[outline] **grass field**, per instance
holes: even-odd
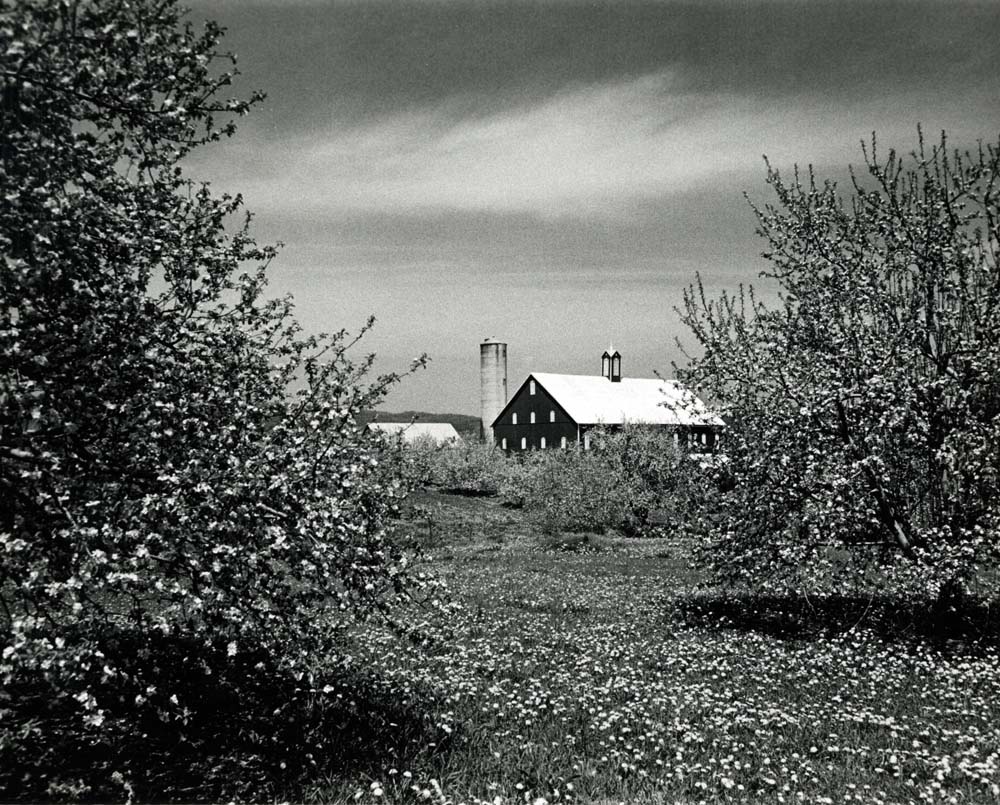
[[[666,540],[540,536],[516,513],[488,500],[426,494],[416,501],[425,509],[410,525],[429,547],[431,570],[447,579],[455,598],[448,618],[427,618],[424,645],[402,641],[386,629],[370,627],[353,636],[349,664],[363,674],[380,669],[366,700],[351,704],[369,719],[367,736],[356,746],[336,749],[357,755],[348,774],[315,781],[306,794],[310,799],[370,802],[918,802],[987,802],[1000,800],[1000,659],[991,612],[947,642],[926,636],[926,621],[887,599],[791,602],[734,598],[697,587],[698,579],[688,568],[686,546]]]

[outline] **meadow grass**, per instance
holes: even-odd
[[[1000,800],[1000,656],[989,617],[948,642],[934,639],[889,596],[865,601],[787,601],[738,597],[699,587],[683,541],[637,540],[595,535],[543,537],[519,514],[489,500],[425,495],[409,526],[431,542],[429,565],[452,589],[453,601],[448,617],[425,616],[422,642],[403,641],[390,630],[368,625],[351,636],[349,666],[372,677],[375,694],[397,702],[418,723],[382,720],[371,731],[384,733],[381,751],[310,784],[303,796],[323,801],[471,803],[640,802],[987,802]]]

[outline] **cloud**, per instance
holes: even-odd
[[[617,0],[613,2],[510,0],[354,0],[191,0],[196,18],[217,17],[231,29],[223,45],[241,54],[241,92],[260,87],[269,100],[243,121],[238,137],[192,154],[189,174],[245,195],[260,240],[288,243],[274,267],[275,293],[294,292],[304,326],[315,331],[359,324],[373,311],[383,320],[366,346],[386,355],[390,369],[403,368],[414,351],[428,349],[436,358],[431,370],[403,386],[400,408],[476,410],[475,341],[489,331],[512,340],[512,375],[541,366],[557,371],[586,371],[611,336],[626,349],[630,373],[667,368],[679,325],[670,313],[681,287],[698,269],[712,289],[752,279],[761,266],[753,216],[739,192],[766,199],[761,153],[782,169],[812,161],[821,176],[843,178],[845,165],[862,161],[858,141],[877,129],[881,146],[913,147],[918,121],[930,138],[946,127],[955,145],[998,135],[996,76],[1000,71],[1000,50],[995,43],[1000,4],[902,0],[758,0]]]
[[[884,142],[913,143],[916,124],[922,120],[931,132],[942,127],[963,130],[969,98],[944,99],[911,93],[861,100],[852,106],[803,96],[775,104],[736,94],[690,92],[667,70],[633,80],[577,88],[524,107],[468,116],[448,105],[398,114],[367,125],[313,131],[281,142],[249,140],[221,154],[222,164],[205,163],[202,167],[242,190],[252,208],[262,212],[317,214],[464,212],[526,213],[548,217],[618,217],[628,214],[633,205],[652,199],[673,197],[719,182],[757,182],[764,152],[779,166],[797,162],[839,166],[859,161],[858,141],[877,129]]]

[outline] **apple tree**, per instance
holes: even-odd
[[[14,0],[0,20],[0,598],[0,788],[43,796],[63,763],[58,735],[81,734],[83,743],[111,742],[119,748],[150,732],[135,726],[151,713],[162,730],[182,728],[195,704],[168,684],[156,647],[178,642],[206,681],[245,656],[308,681],[320,658],[336,655],[338,630],[353,616],[387,611],[422,583],[408,571],[408,555],[387,536],[386,523],[401,489],[379,466],[377,448],[355,423],[360,410],[374,406],[397,376],[366,379],[371,359],[351,360],[352,336],[306,336],[295,322],[290,301],[265,297],[265,270],[275,250],[255,244],[239,196],[218,195],[186,174],[183,161],[191,151],[228,136],[260,95],[241,100],[225,96],[235,73],[233,59],[219,50],[221,29],[212,23],[196,28],[173,0]],[[93,767],[130,779],[112,752]]]
[[[950,149],[945,139],[928,147],[921,134],[918,149],[907,157],[864,145],[865,171],[855,175],[846,198],[836,183],[796,172],[790,180],[768,165],[767,179],[777,201],[755,209],[766,246],[765,282],[779,290],[778,303],[764,304],[752,288],[710,299],[699,282],[686,292],[682,313],[702,351],[681,374],[719,404],[731,420],[724,447],[733,485],[704,558],[720,575],[746,583],[801,587],[838,577],[854,583],[868,571],[905,577],[948,598],[964,593],[980,569],[996,565],[1000,552],[1000,281],[997,260],[1000,243],[1000,147],[988,144],[968,153]]]

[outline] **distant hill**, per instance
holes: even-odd
[[[404,422],[415,421],[429,423],[450,423],[465,440],[478,439],[480,421],[478,417],[469,415],[448,413],[433,413],[418,411],[389,412],[378,410],[369,410],[362,413],[360,418],[361,424],[366,424],[371,421],[388,422]]]

